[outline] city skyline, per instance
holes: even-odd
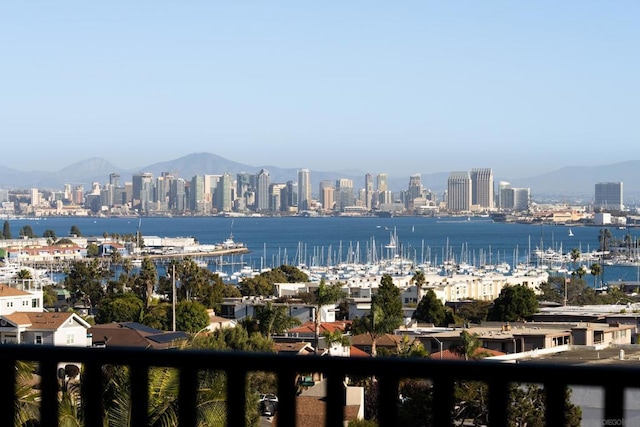
[[[611,164],[640,156],[634,113],[639,90],[636,80],[640,65],[637,49],[640,31],[635,21],[640,5],[632,1],[600,2],[470,3],[461,4],[411,1],[399,5],[356,2],[328,4],[255,3],[247,4],[191,4],[150,2],[93,4],[72,1],[62,4],[7,3],[0,18],[0,32],[6,42],[0,76],[7,83],[0,106],[0,140],[4,141],[1,166],[13,169],[55,171],[57,166],[99,156],[128,169],[182,155],[186,145],[193,151],[213,152],[257,166],[277,164],[290,169],[302,164],[312,170],[350,171],[354,168],[387,172],[391,176],[469,169],[490,164],[496,175],[513,180],[551,171],[568,164]],[[397,160],[389,160],[388,152],[397,153]]]

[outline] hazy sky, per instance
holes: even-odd
[[[266,165],[327,171],[356,170],[404,175],[491,167],[498,176],[513,178],[524,177],[571,165],[600,165],[640,159],[639,79],[640,75],[640,2],[635,1],[370,1],[46,1],[8,1],[0,5],[0,166],[23,170],[57,170],[90,157],[102,157],[121,168],[136,168],[198,152],[208,152],[253,166]]]

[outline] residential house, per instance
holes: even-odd
[[[112,323],[95,325],[90,328],[89,332],[93,337],[93,345],[99,347],[132,347],[156,349],[164,349],[177,348],[188,340],[190,334],[180,331],[172,332],[162,331],[134,322],[124,322],[118,323],[114,322]]]
[[[90,325],[75,313],[67,312],[22,312],[18,311],[0,316],[0,342],[7,343],[66,346],[90,347],[92,343],[91,336],[88,332]]]
[[[30,292],[6,285],[0,284],[0,316],[3,315],[10,314],[17,311],[24,312],[43,312],[43,294],[41,290]]]

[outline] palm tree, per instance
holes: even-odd
[[[320,326],[321,319],[320,312],[323,306],[334,304],[346,297],[346,293],[342,289],[343,284],[340,282],[327,286],[323,277],[320,282],[316,296],[316,300],[314,308],[314,350],[317,354],[319,344]]]
[[[570,253],[570,255],[573,265],[574,270],[576,269],[577,263],[581,256],[580,250],[577,248],[573,248]]]
[[[485,352],[477,351],[482,348],[482,344],[478,337],[476,333],[472,334],[465,330],[460,333],[461,341],[457,345],[453,345],[450,350],[464,357],[465,360],[482,358],[485,356]]]
[[[329,348],[333,347],[334,344],[339,345],[343,347],[350,347],[351,343],[349,336],[345,335],[341,330],[337,329],[332,332],[330,331],[325,331],[323,334],[323,338],[325,339],[326,343]]]
[[[591,273],[594,277],[594,288],[597,288],[597,284],[596,279],[601,273],[602,269],[601,270],[601,265],[597,263],[595,263],[591,265],[590,270],[591,268]]]

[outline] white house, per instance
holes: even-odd
[[[42,312],[43,308],[43,294],[41,290],[36,292],[29,292],[5,285],[0,284],[0,316],[12,313],[17,311],[24,312]]]
[[[31,312],[18,311],[0,316],[0,342],[5,343],[86,347],[90,347],[92,343],[91,337],[87,332],[90,325],[75,313],[65,312]]]

